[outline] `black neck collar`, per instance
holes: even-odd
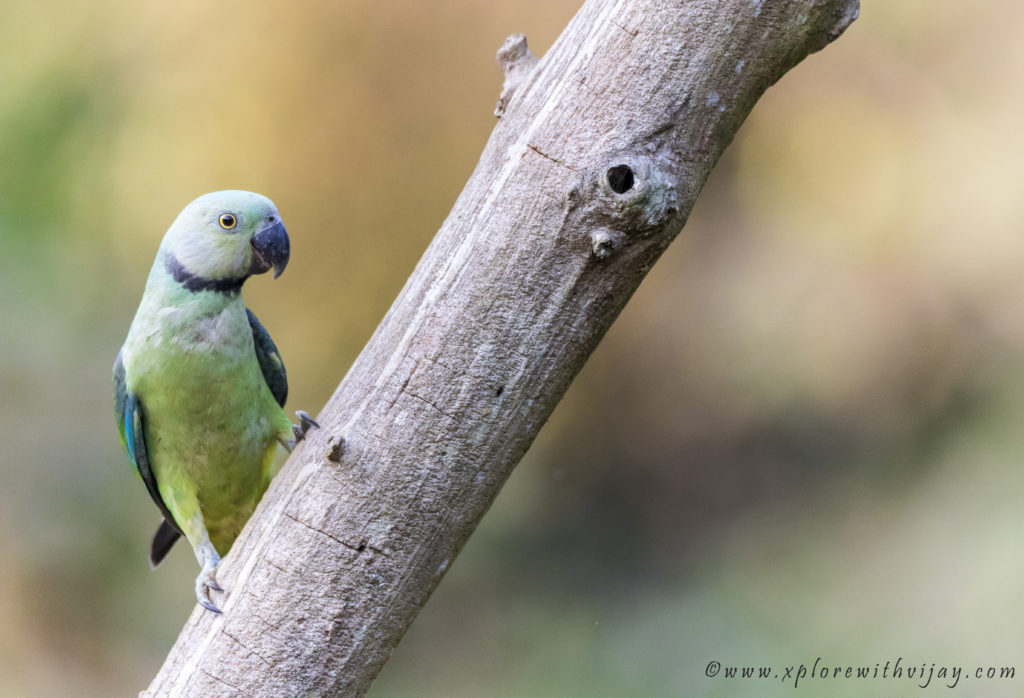
[[[237,295],[247,277],[212,279],[200,276],[188,271],[174,255],[168,252],[165,256],[165,267],[175,281],[179,283],[187,290],[194,293],[202,291],[212,291],[229,296]]]

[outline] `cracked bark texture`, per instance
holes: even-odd
[[[362,696],[585,361],[654,262],[681,229],[709,172],[762,92],[799,61],[838,37],[859,13],[856,0],[588,0],[547,54],[539,62],[512,36],[499,58],[509,79],[499,107],[499,121],[470,180],[403,290],[321,414],[320,425],[288,460],[221,568],[223,616],[196,608],[146,696]]]

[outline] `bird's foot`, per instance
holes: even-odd
[[[203,567],[195,582],[195,589],[197,601],[205,608],[216,613],[223,612],[213,604],[209,598],[209,590],[220,592],[224,591],[215,578],[215,573],[220,561],[220,557],[211,544],[207,543],[202,550],[203,558]]]
[[[295,438],[287,442],[287,450],[291,452],[297,443],[303,439],[311,427],[319,428],[320,426],[308,413],[303,410],[299,410],[295,413],[300,421],[300,425],[291,425]]]
[[[300,425],[293,425],[292,427],[296,443],[302,440],[311,427],[319,428],[320,426],[308,413],[303,410],[297,410],[296,415],[300,421]]]

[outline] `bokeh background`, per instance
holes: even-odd
[[[1024,695],[1024,276],[1023,6],[1010,0],[974,3],[866,0],[861,17],[838,42],[804,62],[765,95],[716,169],[688,224],[604,340],[379,678],[370,696],[754,696],[799,694],[790,684],[706,678],[705,665],[879,665],[1016,666],[1015,680],[962,680],[956,691],[904,681],[806,680],[801,695]],[[508,33],[523,31],[542,55],[578,7],[577,0],[248,3],[3,0],[0,48],[0,696],[129,696],[148,685],[191,608],[195,561],[181,545],[155,574],[146,565],[146,545],[159,516],[119,449],[111,411],[110,366],[128,327],[161,235],[185,203],[207,190],[246,187],[276,200],[293,237],[293,260],[282,279],[259,278],[245,292],[288,361],[292,405],[318,411],[364,344],[453,203],[490,133],[501,77],[492,56]]]

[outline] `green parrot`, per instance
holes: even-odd
[[[290,451],[310,427],[320,426],[305,412],[297,412],[301,425],[293,425],[283,409],[287,394],[286,372],[278,349],[255,315],[245,307],[239,291],[249,276],[273,270],[276,279],[289,261],[290,242],[275,205],[263,195],[242,191],[220,191],[201,196],[186,207],[167,231],[159,248],[138,309],[114,366],[115,412],[122,445],[164,517],[150,545],[150,566],[156,568],[181,534],[190,542],[201,568],[194,587],[198,602],[210,611],[221,612],[210,600],[209,590],[222,591],[214,576],[222,556],[226,554],[268,487],[277,443]]]

